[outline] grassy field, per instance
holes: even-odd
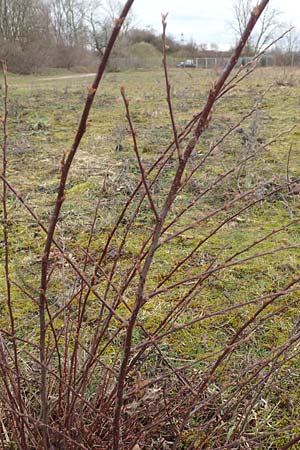
[[[192,370],[200,378],[237,331],[274,293],[284,291],[299,273],[299,172],[300,144],[299,140],[300,72],[278,68],[258,69],[218,102],[209,126],[197,146],[188,168],[188,174],[200,163],[199,169],[178,196],[171,211],[163,238],[166,242],[157,249],[146,288],[149,297],[140,314],[134,337],[136,347],[146,340],[142,330],[147,330],[148,335],[157,335],[164,363],[151,353],[132,376],[152,380],[163,373],[167,360],[175,369],[186,365],[190,377]],[[96,261],[124,205],[140,180],[140,173],[133,150],[120,89],[123,85],[128,96],[140,154],[147,169],[173,140],[162,70],[137,72],[107,73],[93,106],[86,133],[67,182],[66,195],[56,236],[67,254],[91,275],[93,269],[86,266],[86,248],[92,262]],[[219,448],[231,439],[244,437],[245,443],[233,448],[278,449],[299,431],[300,412],[299,316],[298,283],[292,291],[276,299],[254,322],[250,331],[214,374],[207,389],[215,404],[195,413],[181,434],[181,449]],[[55,79],[49,80],[50,76],[11,76],[9,80],[9,117],[8,180],[46,224],[54,204],[62,161],[72,143],[91,77]],[[9,229],[13,307],[18,338],[38,343],[37,306],[32,299],[38,295],[41,258],[45,235],[16,198],[9,193]],[[141,249],[153,227],[153,214],[145,201],[129,227],[130,217],[138,203],[133,203],[110,245],[102,268],[108,273],[113,273],[115,286],[119,287],[141,253]],[[180,130],[203,106],[216,71],[169,69],[176,124]],[[48,294],[49,307],[53,314],[74,291],[75,281],[67,263],[53,249],[51,276]],[[162,206],[176,168],[176,159],[173,155],[153,185],[153,196],[158,208]],[[99,305],[97,298],[91,295],[86,309],[82,339],[88,347],[90,331],[98,319]],[[118,367],[122,333],[102,354],[106,363]],[[143,444],[145,449],[171,448],[174,423],[161,431],[166,447],[159,447],[157,437]],[[0,267],[1,329],[5,330],[8,320],[3,267]],[[180,300],[184,299],[198,274],[218,267],[197,287],[181,309]],[[134,281],[124,292],[125,301],[132,307],[136,285]],[[235,388],[247,375],[247,371],[253,375],[235,397]],[[75,317],[79,299],[69,304],[68,314]],[[96,287],[103,296],[107,287],[100,275]],[[64,318],[59,316],[53,323],[57,330],[65,328]],[[256,368],[265,362],[260,375],[262,382],[257,389]],[[125,318],[130,314],[122,302],[116,308]],[[109,340],[118,326],[113,321],[105,338]],[[91,227],[97,203],[99,207],[91,241]],[[173,275],[171,269],[191,254]],[[139,418],[136,433],[148,423]],[[214,150],[206,159],[207,150],[219,140]],[[230,128],[235,128],[226,139],[220,139]],[[236,126],[249,110],[253,113]],[[112,288],[107,299],[112,302],[114,292]],[[281,189],[280,185],[293,182],[292,186]],[[218,419],[211,419],[215,410],[219,411]],[[121,242],[126,234],[126,242],[119,253]],[[199,422],[208,424],[202,433]],[[61,72],[52,77],[69,75]],[[164,323],[170,313],[173,319]],[[180,215],[189,204],[193,206]],[[118,264],[113,270],[117,254]],[[182,279],[191,280],[180,285]]]

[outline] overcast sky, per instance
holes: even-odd
[[[193,40],[199,44],[204,43],[210,44],[215,43],[224,49],[233,44],[234,40],[230,26],[233,14],[232,6],[234,0],[135,0],[134,9],[135,14],[138,25],[143,27],[150,26],[159,32],[161,29],[161,13],[169,12],[168,19],[168,33],[171,34],[179,40],[183,38],[185,42]],[[282,12],[280,20],[294,25],[300,29],[300,0],[270,0],[270,6]]]

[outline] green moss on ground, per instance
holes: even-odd
[[[277,87],[276,83],[282,76],[280,69],[261,69],[217,105],[211,125],[198,144],[189,169],[197,165],[211,144],[248,111],[275,78],[275,85],[262,101],[260,108],[225,141],[220,144],[206,163],[176,200],[167,220],[167,224],[191,201],[195,200],[204,189],[239,160],[256,151],[257,155],[195,203],[165,234],[165,238],[203,217],[210,216],[157,250],[146,288],[149,295],[177,264],[228,217],[228,210],[212,213],[243,193],[268,181],[261,194],[257,188],[246,200],[237,201],[229,210],[237,216],[227,223],[163,284],[166,291],[150,299],[142,310],[139,323],[151,334],[186,293],[188,286],[169,287],[183,278],[192,278],[209,267],[216,257],[220,263],[273,230],[289,223],[291,217],[299,220],[299,192],[287,190],[256,203],[251,209],[239,212],[246,201],[254,201],[286,180],[288,152],[292,145],[288,174],[290,179],[299,178],[300,134],[299,127],[258,152],[274,135],[297,124],[300,93],[300,75],[295,70],[293,85]],[[56,235],[65,248],[75,256],[78,264],[83,263],[95,206],[100,196],[100,204],[94,236],[90,246],[92,257],[97,260],[117,217],[140,177],[119,91],[120,85],[124,85],[129,99],[138,142],[144,163],[148,168],[172,138],[161,70],[151,71],[132,71],[106,75],[90,116],[86,134],[76,157],[66,188],[66,197]],[[299,245],[299,227],[296,223],[236,259],[253,255],[258,251],[267,253],[264,257],[247,261],[216,272],[215,276],[203,282],[181,316],[172,324],[161,344],[164,356],[174,362],[197,361],[196,369],[206,368],[211,356],[221,351],[223,345],[257,309],[257,303],[234,309],[234,305],[283,289],[299,271],[299,249],[295,248],[268,255],[271,249]],[[43,222],[47,223],[55,200],[62,159],[72,142],[90,78],[50,81],[37,77],[19,77],[9,76],[9,156],[8,178],[38,213]],[[37,304],[27,298],[24,291],[36,299],[44,236],[23,208],[9,195],[9,228],[12,278],[24,289],[13,288],[13,306],[19,337],[30,335],[33,341],[37,341]],[[290,336],[299,320],[297,293],[275,301],[265,314],[279,310],[286,303],[287,309],[284,314],[266,317],[251,338],[237,349],[230,361],[215,377],[218,389],[233,379],[243,363],[268,354],[269,350],[283,344]],[[266,422],[272,431],[285,426],[299,422],[299,358],[294,358],[278,375],[271,388],[265,387],[267,407],[255,406],[251,432],[258,434]],[[177,125],[183,126],[192,115],[200,110],[215,73],[203,70],[191,71],[171,69],[170,76]],[[145,203],[131,226],[115,272],[115,284],[121,286],[124,273],[131,269],[154,224],[153,213]],[[65,293],[65,285],[72,282],[71,274],[61,278],[62,258],[53,251],[50,264],[55,268],[49,287],[49,301],[54,311],[62,305]],[[168,165],[153,189],[155,202],[162,205],[176,166],[174,159]],[[104,263],[104,268],[108,273],[113,265],[130,217],[128,213],[113,241]],[[0,267],[1,325],[6,328],[8,314],[5,299],[4,271]],[[98,300],[92,294],[87,309],[85,323],[92,327],[100,308]],[[262,438],[262,448],[278,448],[289,438],[285,433],[275,438]],[[117,355],[120,342],[117,338],[104,354],[105,361],[109,362]],[[134,305],[135,283],[126,292],[126,305]],[[183,433],[183,449],[195,438],[192,431]],[[186,329],[186,324],[201,316],[208,316]],[[119,307],[119,314],[130,315],[122,302]],[[134,343],[138,345],[142,333],[137,327]],[[64,325],[58,318],[53,324],[59,331]],[[100,278],[97,287],[100,294],[104,293]],[[227,308],[227,314],[214,314]],[[76,313],[75,301],[70,311]],[[109,300],[113,300],[113,292],[109,291]],[[172,327],[177,327],[180,331],[172,333]],[[3,244],[0,251],[3,258]]]

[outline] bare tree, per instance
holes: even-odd
[[[13,42],[22,37],[25,31],[28,13],[30,6],[30,2],[14,0],[0,0],[0,36],[5,40],[11,41]]]
[[[261,51],[264,46],[270,42],[271,42],[279,25],[279,20],[280,11],[273,8],[268,4],[257,25],[257,29],[249,39],[245,48],[245,53],[252,54],[256,54]],[[256,3],[252,0],[234,0],[233,5],[234,17],[231,26],[235,33],[237,39],[240,39],[251,14],[255,7]]]
[[[300,30],[292,26],[292,24],[284,24],[283,27],[290,30],[278,43],[275,49],[274,48],[274,53],[276,57],[279,64],[289,65],[294,66],[295,62],[299,62],[300,40]]]
[[[0,0],[0,39],[12,43],[17,42],[22,46],[32,39],[33,35],[41,34],[41,28],[45,25],[44,20],[46,16],[46,9],[42,2],[38,0]]]
[[[110,35],[115,25],[115,22],[119,16],[123,6],[119,0],[109,0],[102,2],[98,0],[90,0],[89,4],[87,5],[85,18],[89,26],[90,34],[90,45],[94,48],[102,55],[106,47]],[[132,12],[128,14],[128,15],[123,25],[121,35],[122,36],[126,35],[132,26],[134,21],[134,16]]]
[[[52,24],[57,43],[72,47],[84,43],[86,39],[87,30],[85,22],[85,2],[82,0],[50,0],[49,4]]]
[[[23,73],[28,73],[33,71],[39,67],[51,64],[51,50],[53,43],[53,38],[48,7],[44,1],[40,0],[0,0],[0,58],[6,59],[10,70]]]
[[[292,27],[292,24],[286,24],[283,26],[287,29],[290,29],[290,32],[286,34],[282,40],[278,43],[283,51],[290,54],[296,52],[298,52],[300,48],[300,32],[298,28]]]

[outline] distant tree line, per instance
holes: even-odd
[[[113,25],[114,17],[110,12],[114,11],[116,15],[120,6],[119,2],[109,2],[109,9],[102,9],[102,4],[94,0],[0,0],[0,57],[6,59],[11,70],[23,72],[30,72],[44,66],[63,67],[70,67],[76,65],[86,65],[91,59],[94,49],[101,51],[101,47],[105,45],[105,39]]]
[[[105,49],[108,38],[122,7],[122,2],[118,0],[0,0],[0,57],[6,60],[11,71],[26,73],[34,72],[44,67],[58,67],[70,68],[76,66],[94,66]],[[148,44],[147,50],[156,51],[159,58],[162,51],[162,40],[161,35],[150,28],[142,29],[136,27],[134,15],[130,15],[122,27],[122,31],[113,54],[118,57],[127,57],[129,51],[133,52],[141,42]],[[252,55],[258,52],[279,33],[278,11],[266,8],[256,35],[251,38],[246,46],[244,54]],[[170,55],[180,58],[193,58],[207,56],[226,56],[225,52],[220,52],[216,44],[197,44],[192,41],[186,42],[182,39],[178,41],[170,35],[167,39],[168,51]],[[294,54],[299,51],[299,35],[295,30],[276,46],[276,51],[282,63],[288,62],[295,63],[300,59]],[[251,0],[233,0],[234,19],[232,23],[232,28],[238,38],[243,29],[254,4]],[[151,57],[144,48],[142,52],[144,57]]]
[[[291,25],[281,21],[281,12],[275,8],[269,3],[260,18],[254,32],[248,40],[244,49],[243,55],[248,56],[252,56],[259,53],[274,40],[275,40],[284,32],[290,29],[288,33],[273,46],[270,52],[276,65],[290,65],[299,64],[300,60],[300,37],[299,30]],[[257,3],[255,0],[233,0],[233,19],[231,23],[231,27],[238,41],[240,38],[250,15],[254,10]]]
[[[109,36],[116,19],[121,11],[122,2],[118,0],[50,0],[0,0],[0,57],[7,61],[10,70],[23,73],[30,73],[44,67],[60,67],[89,66],[94,65],[97,57],[103,53]],[[154,50],[162,54],[162,42],[161,35],[150,28],[142,29],[135,27],[134,16],[130,15],[123,26],[118,43],[114,50],[115,56],[127,57],[129,44],[149,43]],[[195,57],[203,55],[207,50],[207,44],[198,45],[192,41],[188,42],[180,42],[170,36],[167,40],[169,53],[181,57]],[[218,50],[216,44],[211,45],[214,52]]]

